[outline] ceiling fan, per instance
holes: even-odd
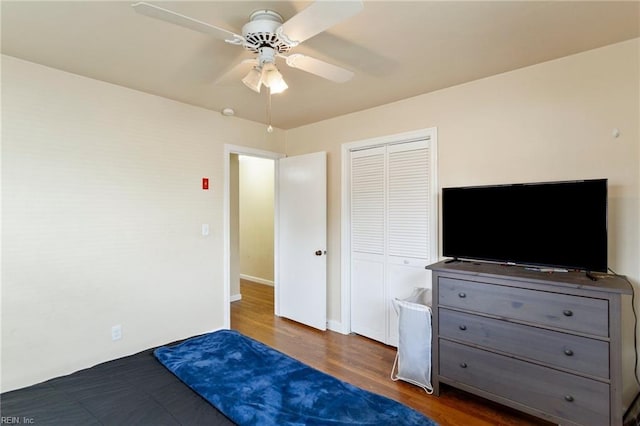
[[[264,9],[255,11],[250,15],[249,20],[242,28],[242,35],[230,31],[146,2],[139,2],[132,5],[136,12],[154,18],[205,33],[231,44],[240,46],[256,54],[255,58],[242,61],[241,64],[253,64],[252,68],[242,80],[247,87],[259,93],[262,85],[266,86],[270,93],[280,93],[288,87],[276,65],[276,58],[283,58],[289,67],[296,68],[337,83],[342,83],[352,79],[354,72],[309,56],[295,53],[289,54],[290,50],[306,40],[353,16],[363,9],[362,0],[325,1],[318,0],[285,22],[280,14],[272,10]]]

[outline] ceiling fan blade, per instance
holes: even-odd
[[[328,1],[318,0],[291,18],[282,25],[278,31],[281,34],[285,36],[292,45],[296,45],[355,15],[363,9],[363,4],[361,0],[336,1]]]
[[[243,37],[230,31],[206,23],[152,4],[144,2],[138,2],[132,5],[136,12],[149,17],[161,20],[204,33],[229,42],[233,44],[240,44],[245,41]]]
[[[285,57],[286,62],[290,67],[299,69],[324,78],[337,83],[343,83],[350,80],[354,76],[353,72],[348,70],[312,57],[307,56],[300,54],[294,54]]]

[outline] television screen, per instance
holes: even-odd
[[[442,189],[443,255],[452,258],[481,260],[528,265],[603,272],[607,272],[607,179],[594,179],[590,180],[447,188]]]

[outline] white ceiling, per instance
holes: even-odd
[[[309,55],[354,71],[356,76],[346,84],[333,83],[279,63],[279,67],[289,85],[287,92],[273,96],[273,126],[287,129],[406,98],[640,36],[640,2],[547,1],[410,1],[365,1],[363,12],[308,40],[291,52]],[[235,65],[252,55],[240,47],[227,44],[204,34],[135,13],[130,2],[112,1],[1,1],[2,53],[63,70],[217,111],[231,106],[239,117],[266,123],[266,95],[250,91],[240,81],[243,75],[225,74]],[[173,1],[156,3],[163,7],[240,34],[252,11],[265,8],[279,12],[286,20],[311,3],[298,1]]]

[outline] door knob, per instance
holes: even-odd
[[[321,256],[323,254],[322,251],[323,250],[317,250],[316,252],[315,250],[315,255],[317,256]]]

